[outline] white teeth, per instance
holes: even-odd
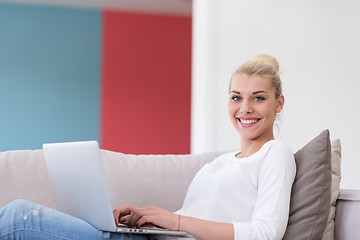
[[[257,122],[258,120],[259,119],[254,120],[256,119],[252,120],[244,120],[240,119],[241,123],[246,124],[252,124]]]

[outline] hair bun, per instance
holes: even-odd
[[[259,54],[261,55],[257,55],[254,59],[254,60],[262,62],[269,64],[270,64],[275,68],[278,73],[279,71],[279,64],[277,60],[273,57],[269,55],[265,54]]]

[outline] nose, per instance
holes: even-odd
[[[240,113],[243,114],[248,114],[253,113],[253,108],[250,102],[246,101],[243,101],[240,107]]]

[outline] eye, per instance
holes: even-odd
[[[239,101],[242,99],[238,96],[234,96],[230,98],[234,101]]]
[[[254,100],[260,102],[260,101],[264,101],[266,99],[264,97],[258,96],[254,98]]]

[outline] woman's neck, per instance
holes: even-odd
[[[250,140],[248,139],[241,139],[241,152],[238,154],[237,155],[238,158],[241,158],[248,157],[257,152],[258,152],[265,143],[271,140],[274,140],[274,136],[272,135],[270,136],[265,138],[259,139]]]

